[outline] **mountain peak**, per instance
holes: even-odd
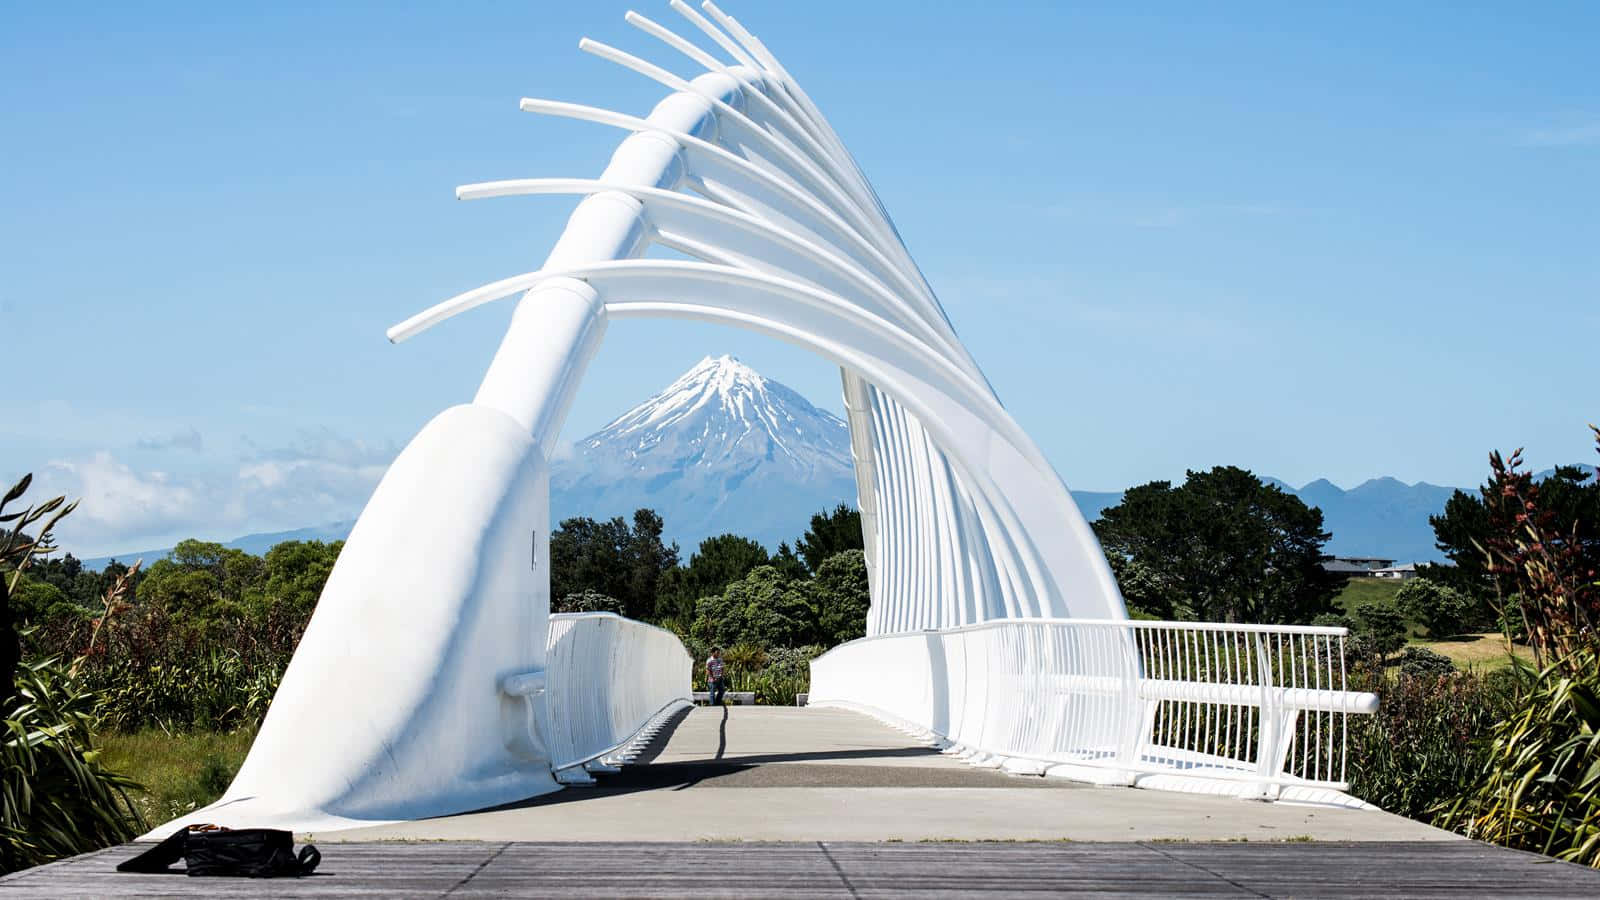
[[[731,355],[705,356],[663,389],[596,432],[574,443],[574,453],[552,469],[552,509],[558,521],[562,515],[626,515],[637,507],[655,507],[674,526],[674,536],[691,541],[732,530],[772,543],[787,538],[808,513],[854,499],[855,487],[847,424],[839,417],[816,407],[791,388],[768,378]]]
[[[642,457],[649,456],[651,463],[681,467],[724,464],[728,461],[785,458],[807,472],[825,456],[831,467],[850,469],[847,427],[838,417],[816,407],[790,388],[769,379],[730,355],[705,357],[662,390],[579,443],[579,447],[618,460],[626,460],[633,469],[655,468]]]

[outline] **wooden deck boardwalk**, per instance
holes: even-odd
[[[327,845],[321,869],[311,878],[264,881],[115,873],[114,866],[138,848],[118,847],[0,878],[0,899],[92,897],[720,897],[930,897],[980,894],[1139,897],[1589,898],[1600,896],[1600,872],[1467,841],[1409,843],[833,843],[615,843],[372,842]]]

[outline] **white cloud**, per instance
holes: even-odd
[[[304,432],[286,447],[255,448],[235,464],[202,469],[192,462],[182,471],[135,468],[104,449],[84,458],[53,460],[41,474],[39,486],[29,493],[35,499],[61,494],[81,500],[78,509],[57,528],[58,544],[80,556],[96,556],[168,544],[185,537],[225,540],[247,533],[310,526],[355,517],[398,451],[393,444],[379,444],[343,437],[327,429]]]
[[[102,450],[85,459],[52,461],[48,464],[31,499],[37,501],[60,493],[80,501],[77,509],[59,528],[58,541],[67,546],[89,545],[121,535],[137,536],[163,533],[195,524],[204,515],[208,492],[203,485],[188,484],[162,471],[139,472]]]

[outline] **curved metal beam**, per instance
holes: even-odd
[[[721,240],[737,239],[754,240],[764,245],[756,256],[768,267],[780,269],[791,278],[816,282],[823,289],[847,295],[862,291],[872,299],[868,305],[881,307],[894,320],[937,346],[950,360],[967,366],[967,357],[939,329],[932,327],[918,311],[871,273],[851,259],[801,235],[740,210],[679,192],[589,179],[512,179],[457,187],[457,198],[464,199],[549,194],[590,194],[608,190],[628,194],[644,203],[646,219],[658,229],[684,226],[684,217],[692,219],[700,232],[719,225],[725,230]],[[798,259],[835,277],[817,281],[818,273],[804,271],[793,265]],[[787,261],[772,259],[775,253],[794,257]]]
[[[658,127],[630,115],[596,107],[534,98],[522,98],[520,108],[525,112],[584,121],[630,131],[654,131],[678,141],[685,151],[694,151],[699,157],[689,160],[689,167],[702,180],[708,176],[726,183],[729,175],[745,178],[794,205],[788,207],[768,205],[768,212],[777,214],[854,256],[853,249],[867,253],[862,262],[872,266],[916,297],[927,313],[943,320],[943,316],[926,284],[913,279],[881,250],[866,234],[803,190],[720,146],[685,132]],[[739,205],[737,200],[725,194],[727,203]]]

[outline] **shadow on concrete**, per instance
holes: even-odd
[[[579,802],[591,798],[657,790],[683,790],[709,782],[718,787],[915,786],[969,787],[974,786],[1028,786],[1028,781],[1043,785],[1044,779],[1019,779],[992,771],[962,767],[934,769],[913,766],[853,765],[848,761],[893,758],[939,758],[939,751],[931,747],[897,747],[769,753],[727,756],[728,707],[722,709],[717,750],[711,759],[656,762],[691,711],[685,708],[670,716],[656,734],[618,774],[597,774],[595,786],[574,786],[551,794],[472,811],[476,813],[512,810]]]

